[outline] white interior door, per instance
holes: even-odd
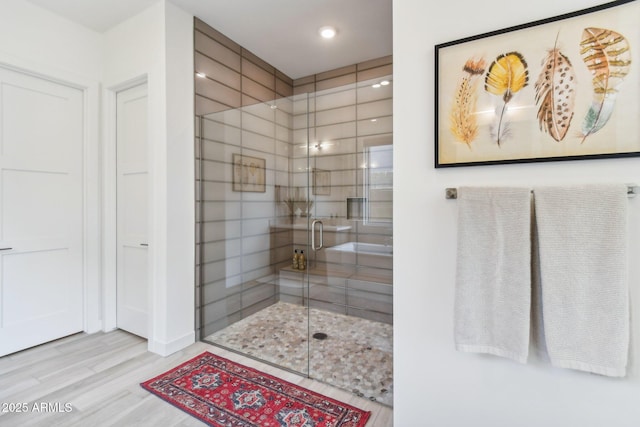
[[[148,229],[147,203],[148,195],[147,130],[147,91],[145,84],[117,93],[117,327],[146,338],[148,333],[147,317],[148,305]]]
[[[83,330],[83,203],[82,199],[83,177],[83,93],[79,90],[36,77],[0,68],[0,356],[56,339]]]

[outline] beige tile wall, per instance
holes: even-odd
[[[365,147],[387,146],[390,153],[392,141],[392,98],[393,94],[392,57],[385,57],[294,80],[294,102],[293,135],[294,147],[304,147],[307,139],[307,124],[311,125],[309,146],[312,168],[329,171],[331,178],[331,194],[314,196],[313,216],[329,222],[345,222],[353,227],[347,232],[325,233],[325,248],[348,241],[392,245],[392,170],[392,165],[375,165],[379,168],[389,166],[391,171],[372,175],[365,168]],[[339,259],[328,259],[326,250],[310,253],[310,268],[339,273],[345,278],[316,283],[311,296],[311,306],[390,323],[392,319],[392,259],[381,259],[366,255],[346,254]],[[379,184],[368,193],[371,219],[378,221],[347,220],[346,203],[348,197],[364,197],[365,176]],[[292,186],[305,187],[307,180],[307,162],[305,149],[296,149],[292,154]],[[307,233],[295,232],[294,247],[304,247],[307,243]],[[390,81],[388,86],[372,87],[383,80]],[[362,288],[353,289],[353,284],[366,283]],[[307,118],[307,107],[311,112]],[[288,298],[297,296],[289,293]]]
[[[330,171],[331,181],[331,195],[317,195],[314,212],[316,216],[346,218],[346,197],[362,197],[364,171],[362,167],[364,162],[363,154],[365,146],[385,140],[392,143],[392,57],[385,57],[295,80],[293,84],[294,98],[300,101],[294,101],[293,135],[294,147],[304,147],[307,139],[307,120],[311,127],[309,148],[312,159],[311,167]],[[306,186],[306,150],[298,149],[293,151],[293,187],[302,187]],[[387,79],[391,84],[377,88],[371,85]],[[312,112],[307,119],[307,102],[305,94],[309,94],[308,104]],[[390,234],[391,230],[384,230],[382,234]]]
[[[276,264],[290,258],[291,242],[273,238],[269,224],[284,212],[284,208],[275,202],[275,187],[289,185],[289,157],[291,134],[291,101],[286,98],[293,93],[292,80],[261,59],[196,18],[194,35],[195,43],[195,71],[205,73],[205,78],[195,76],[196,143],[197,195],[197,281],[197,293],[202,299],[198,305],[198,317],[203,337],[277,301],[277,289],[273,279]],[[266,187],[264,192],[239,192],[232,189],[232,154],[240,154],[264,159],[266,166]]]
[[[196,193],[203,196],[196,201],[197,278],[199,301],[197,311],[201,336],[206,336],[273,303],[279,298],[276,278],[280,267],[288,265],[298,234],[290,230],[270,227],[270,223],[288,217],[288,208],[277,200],[276,191],[282,199],[293,192],[294,187],[306,187],[307,125],[313,142],[324,142],[321,151],[311,147],[312,167],[331,171],[331,195],[315,196],[314,216],[346,218],[346,197],[362,196],[363,173],[362,168],[364,146],[372,139],[391,138],[391,85],[374,90],[371,86],[372,82],[391,78],[391,57],[382,58],[299,79],[295,81],[200,20],[195,19],[195,70],[206,74],[205,78],[195,77],[196,145]],[[232,156],[239,153],[266,161],[266,190],[262,193],[232,191]],[[347,239],[373,243],[386,242],[392,233],[391,227],[380,226],[370,227],[356,221]],[[388,284],[390,271],[379,273]],[[361,292],[365,302],[367,290]],[[307,116],[308,107],[314,112]]]

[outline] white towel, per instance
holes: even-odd
[[[627,185],[607,185],[534,188],[535,210],[539,240],[543,316],[545,336],[548,354],[554,366],[581,370],[609,376],[624,376],[627,362],[629,339],[629,305],[627,245]]]
[[[536,226],[535,209],[532,212],[531,236],[532,242],[531,277],[532,296],[531,303],[531,329],[530,354],[537,356],[537,359],[548,364],[550,362],[545,342],[542,301],[542,290],[540,278],[540,263],[539,248],[537,244],[538,238],[538,234]]]
[[[462,187],[458,189],[458,222],[455,309],[455,340],[457,351],[488,353],[512,359],[522,363],[526,362],[528,354],[531,287],[531,244],[530,235],[531,193],[529,188],[484,188]]]

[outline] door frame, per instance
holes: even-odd
[[[105,88],[105,107],[103,161],[103,249],[102,257],[103,273],[103,331],[110,331],[117,328],[117,126],[117,93],[144,84],[149,85],[147,73]],[[152,284],[150,279],[148,292],[148,341],[151,342],[152,323],[151,319],[152,301]],[[148,267],[149,279],[151,278],[153,245],[151,241],[153,237],[149,231],[148,235],[149,243],[148,253],[149,263]],[[151,156],[149,140],[147,142],[147,160],[149,173],[151,166]],[[154,185],[151,178],[148,183],[147,191],[151,195]]]
[[[83,112],[82,122],[83,126],[82,147],[82,200],[83,212],[82,239],[83,245],[82,249],[83,261],[82,269],[83,309],[83,331],[87,333],[99,332],[103,327],[101,304],[101,275],[100,256],[102,249],[101,233],[100,166],[99,99],[100,85],[97,80],[81,77],[76,74],[43,64],[36,61],[27,60],[0,53],[0,67],[23,74],[31,76],[76,89],[82,92]]]

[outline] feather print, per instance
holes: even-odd
[[[485,61],[482,59],[478,60],[468,59],[463,68],[464,75],[461,80],[457,88],[450,114],[450,129],[456,139],[470,147],[471,142],[477,137],[478,131],[477,119],[474,113],[476,109],[477,97],[478,76],[482,75],[485,71]]]
[[[580,44],[582,58],[593,77],[592,81],[594,93],[591,106],[582,124],[582,143],[589,136],[595,133],[604,127],[613,113],[618,87],[630,70],[631,58],[629,44],[626,38],[620,34],[612,30],[597,28],[585,28],[583,32],[582,40]]]
[[[508,53],[499,55],[490,66],[485,79],[485,90],[494,95],[502,97],[502,104],[496,108],[496,118],[491,133],[493,138],[499,146],[502,140],[508,136],[509,125],[504,116],[509,102],[515,94],[528,85],[528,71],[527,64],[522,55],[517,52],[510,52]]]
[[[546,131],[556,141],[562,141],[567,134],[574,112],[576,79],[574,70],[570,61],[557,47],[557,39],[555,47],[548,52],[542,63],[542,69],[535,86],[535,100],[538,107],[537,115],[541,131]]]

